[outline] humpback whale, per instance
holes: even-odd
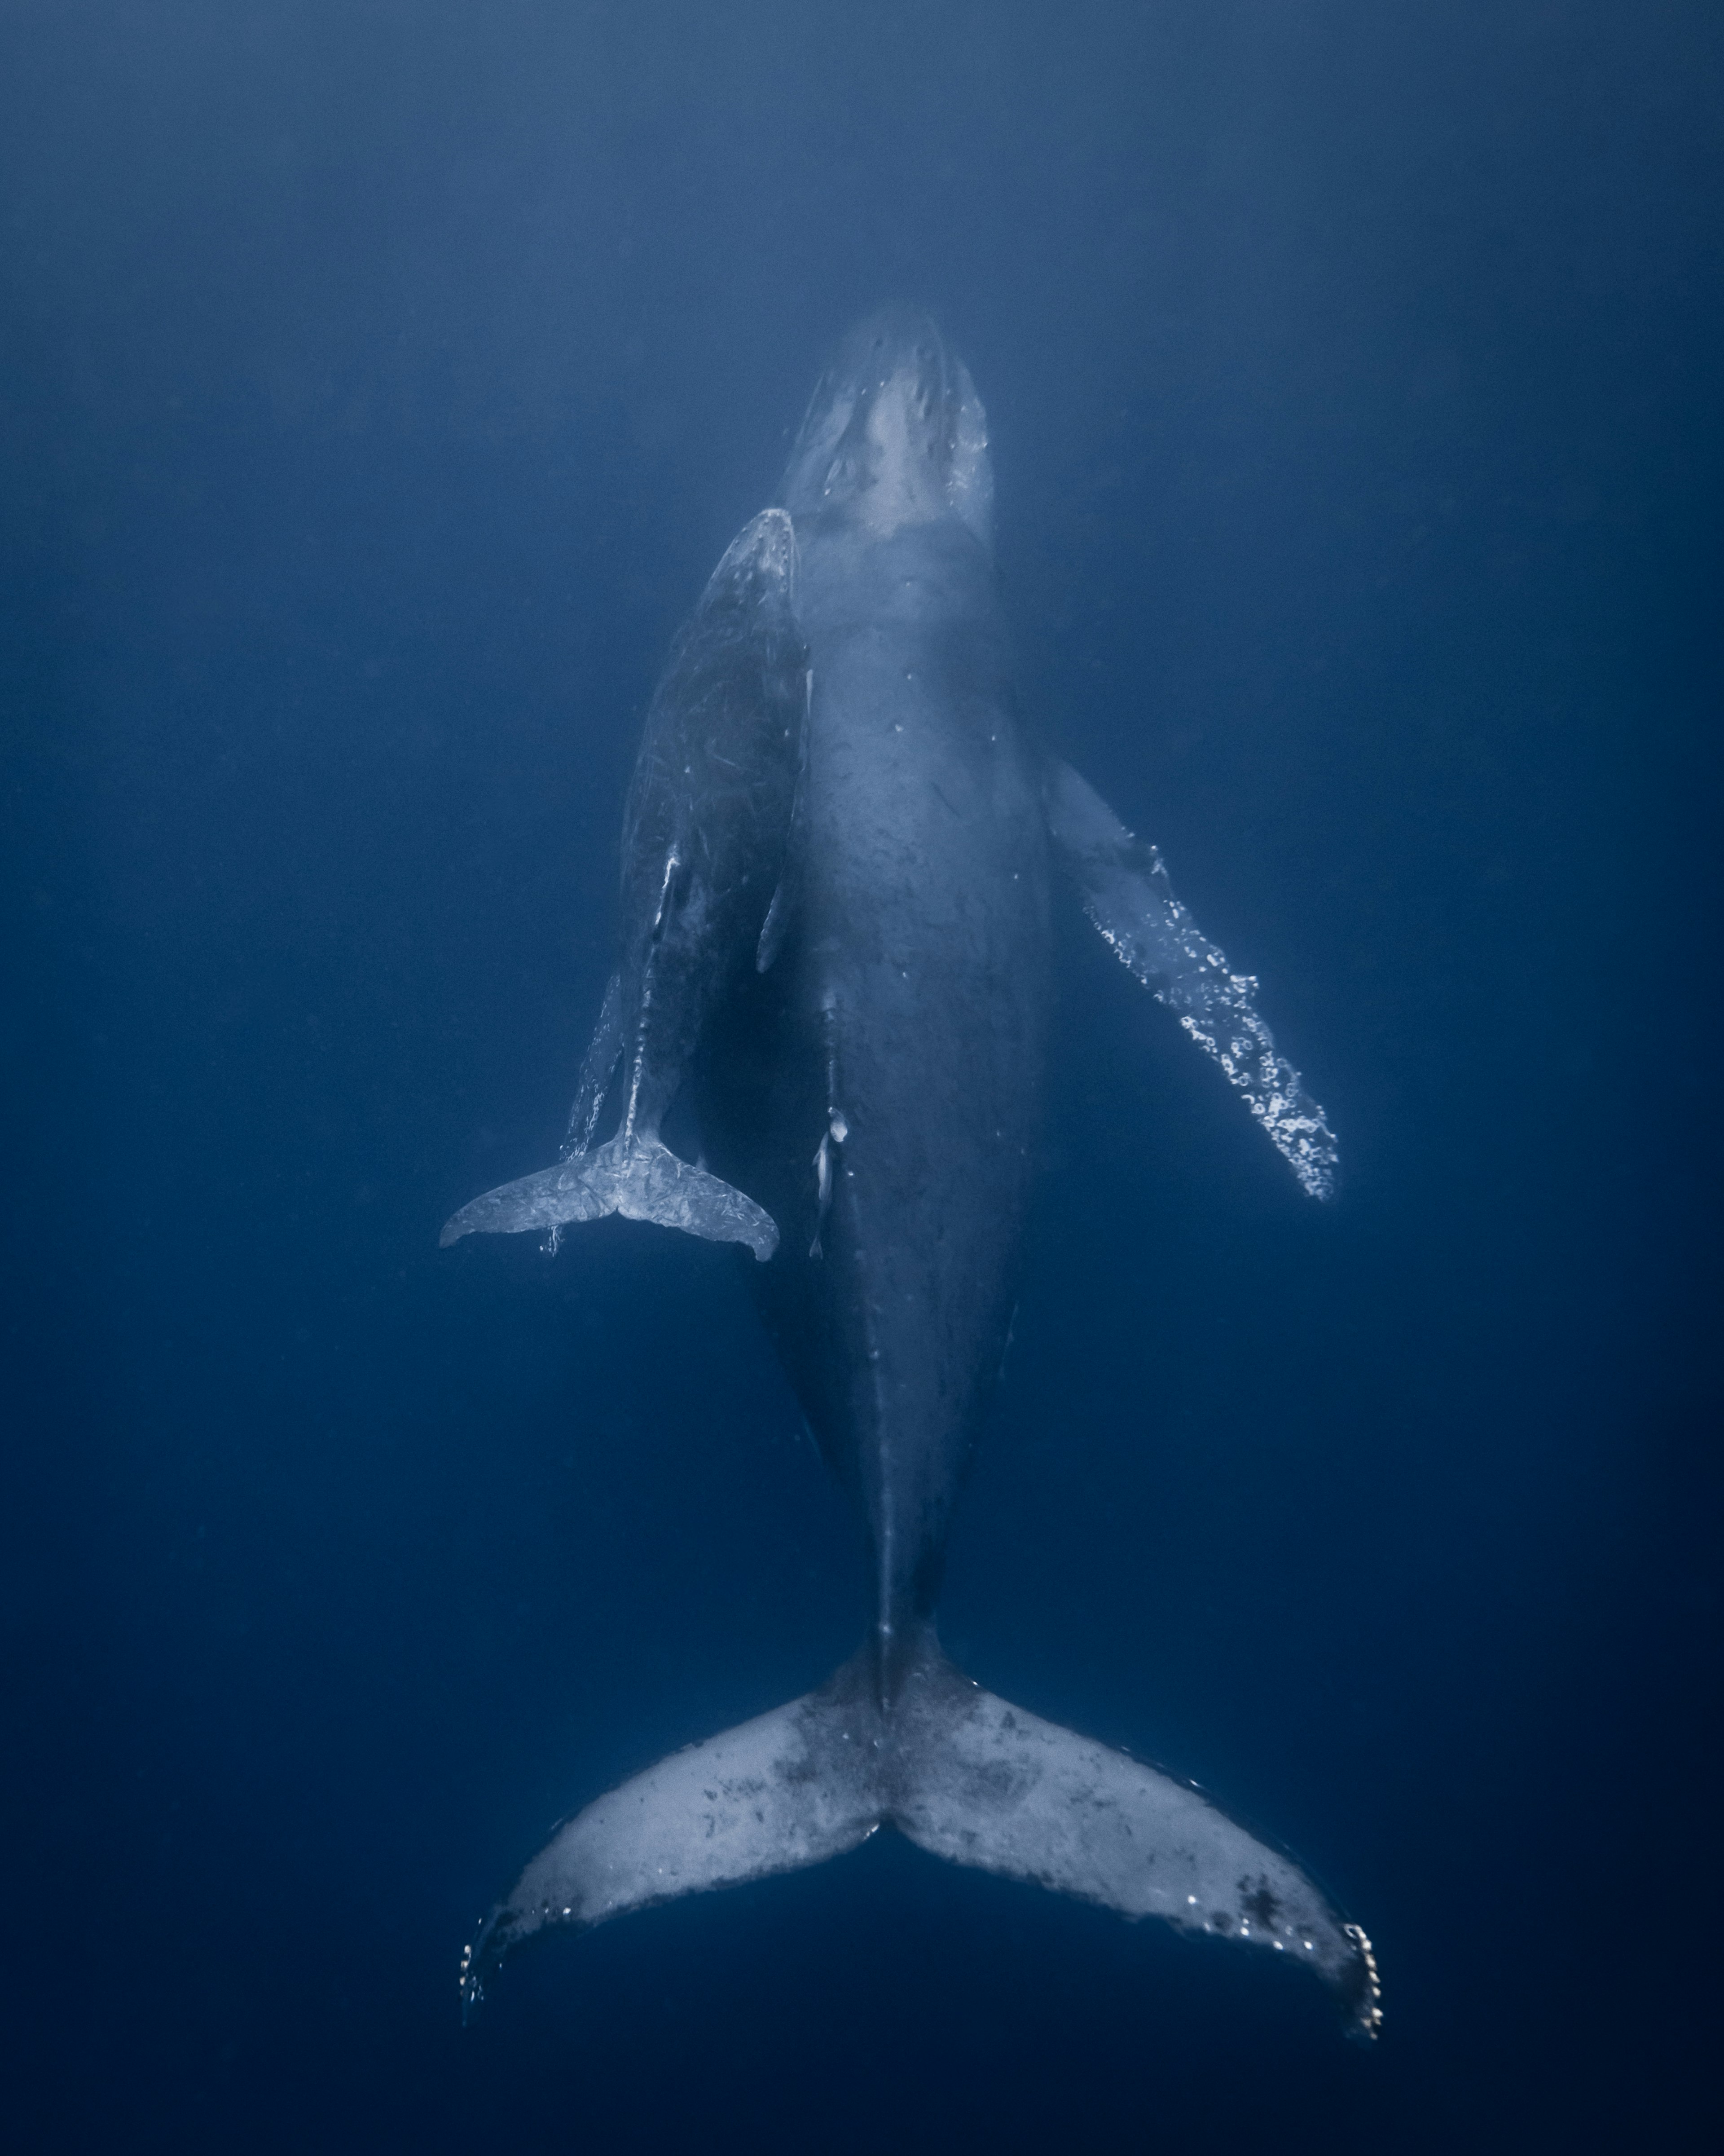
[[[670,1898],[835,1858],[888,1825],[935,1855],[1302,1962],[1334,1990],[1352,2031],[1373,2036],[1382,2017],[1371,1942],[1289,1857],[1243,1829],[1194,1787],[983,1691],[942,1651],[935,1616],[950,1522],[1006,1347],[1035,1148],[1049,995],[1051,907],[1061,887],[1224,1075],[1312,1198],[1330,1195],[1337,1152],[1327,1123],[1256,1010],[1255,978],[1234,972],[1175,896],[1159,854],[1036,740],[1018,712],[992,547],[993,488],[985,413],[966,367],[926,315],[898,307],[867,318],[840,343],[808,408],[778,496],[729,547],[676,644],[651,704],[624,819],[618,950],[557,1164],[472,1200],[442,1230],[546,1233],[613,1212],[745,1248],[756,1300],[825,1461],[862,1518],[872,1571],[874,1620],[859,1652],[814,1691],[651,1766],[572,1815],[528,1865],[462,1957],[461,1998],[470,2013],[508,1949],[546,1925],[583,1928]],[[700,1132],[700,1160],[682,1160],[660,1137],[661,1118],[679,1098]],[[610,1106],[615,1135],[593,1142]]]

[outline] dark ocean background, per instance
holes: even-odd
[[[5,0],[0,7],[0,706],[4,706],[3,1780],[7,2146],[44,2150],[1516,2150],[1715,2147],[1719,2129],[1716,948],[1724,12],[1707,0],[1168,0],[1168,4],[630,4],[545,0]],[[839,1864],[553,1941],[511,1963],[471,2030],[459,2026],[461,1944],[556,1817],[664,1752],[814,1683],[864,1621],[853,1531],[806,1440],[745,1293],[741,1255],[608,1222],[548,1261],[523,1240],[438,1251],[459,1203],[552,1158],[609,962],[617,830],[647,696],[675,626],[725,544],[770,495],[829,344],[856,314],[902,295],[931,307],[990,410],[1003,571],[1027,706],[1134,827],[1162,845],[1198,921],[1263,983],[1263,1007],[1342,1135],[1347,1183],[1321,1210],[1296,1186],[1213,1073],[1075,918],[1062,932],[1055,1073],[1029,1272],[1006,1384],[952,1553],[947,1642],[985,1684],[1197,1778],[1324,1878],[1378,1943],[1388,2027],[1373,2054],[1297,1972],[939,1865],[891,1836]]]

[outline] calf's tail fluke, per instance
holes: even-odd
[[[777,1226],[760,1205],[705,1169],[682,1160],[656,1139],[635,1133],[484,1194],[456,1212],[444,1226],[439,1240],[444,1248],[469,1233],[545,1231],[616,1214],[681,1230],[706,1240],[746,1244],[761,1262],[771,1258],[778,1240]]]
[[[872,1655],[860,1656],[814,1692],[659,1762],[569,1819],[529,1866],[463,1957],[463,2014],[471,2015],[507,1950],[548,1924],[582,1928],[680,1896],[810,1866],[850,1851],[887,1825],[932,1854],[1095,1902],[1129,1917],[1158,1917],[1182,1930],[1232,1939],[1305,1964],[1337,1994],[1352,2031],[1374,2036],[1382,2019],[1375,1961],[1363,1931],[1344,1921],[1296,1865],[1236,1825],[1191,1786],[988,1695],[931,1650],[881,1707]]]

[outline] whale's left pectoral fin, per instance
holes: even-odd
[[[583,1154],[485,1194],[456,1212],[440,1231],[439,1245],[445,1248],[468,1234],[543,1231],[618,1214],[671,1228],[710,1240],[744,1243],[762,1263],[772,1256],[779,1240],[776,1224],[761,1206],[709,1171],[682,1160],[654,1138],[618,1137],[591,1154]]]
[[[1276,1050],[1270,1029],[1255,1009],[1256,978],[1231,972],[1223,952],[1204,937],[1172,889],[1157,848],[1134,836],[1075,770],[1057,760],[1049,763],[1046,782],[1047,821],[1056,854],[1077,886],[1089,918],[1124,964],[1175,1014],[1185,1032],[1216,1062],[1290,1165],[1306,1194],[1322,1200],[1333,1195],[1338,1159],[1337,1143],[1320,1106],[1306,1091],[1297,1070]]]

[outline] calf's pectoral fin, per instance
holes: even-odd
[[[762,975],[770,970],[782,949],[793,917],[798,908],[807,814],[808,727],[813,691],[813,676],[811,669],[804,675],[804,705],[798,756],[798,773],[786,830],[783,867],[757,942],[756,970]]]
[[[582,1928],[659,1902],[809,1866],[854,1848],[881,1825],[894,1825],[920,1847],[955,1862],[1038,1884],[1137,1917],[1157,1916],[1182,1930],[1256,1946],[1311,1970],[1338,1995],[1352,2031],[1373,2036],[1380,2021],[1376,1964],[1364,1933],[1342,1919],[1297,1866],[1234,1824],[1188,1785],[982,1691],[936,1653],[919,1666],[886,1712],[875,1697],[872,1661],[865,1652],[813,1693],[660,1762],[592,1804],[561,1827],[490,1916],[462,1960],[463,2008],[470,2013],[508,1949],[547,1924]]]
[[[562,1151],[565,1161],[588,1152],[622,1052],[621,976],[613,971],[604,991],[600,1013],[582,1060]]]
[[[1276,1050],[1270,1029],[1255,1009],[1256,978],[1232,973],[1223,952],[1204,937],[1172,889],[1157,848],[1134,836],[1075,770],[1055,759],[1048,765],[1045,789],[1048,827],[1056,855],[1076,885],[1090,921],[1124,964],[1174,1014],[1186,1034],[1215,1061],[1285,1158],[1306,1194],[1324,1200],[1334,1194],[1339,1150],[1321,1108],[1306,1091],[1298,1071]]]
[[[779,1240],[776,1225],[762,1207],[710,1172],[681,1160],[657,1140],[637,1135],[627,1140],[620,1136],[593,1152],[500,1187],[469,1202],[445,1223],[439,1240],[444,1248],[469,1233],[541,1230],[616,1214],[688,1232],[705,1240],[745,1244],[760,1262],[771,1258]]]

